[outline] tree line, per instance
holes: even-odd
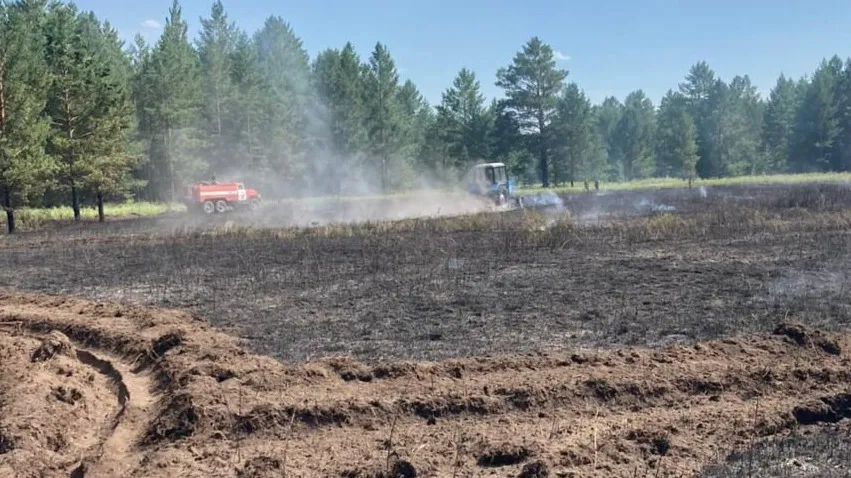
[[[824,59],[812,74],[795,80],[781,75],[767,98],[762,98],[746,74],[724,82],[704,61],[692,65],[683,81],[667,92],[657,107],[639,88],[621,100],[611,96],[596,105],[556,62],[553,48],[534,36],[494,76],[505,97],[486,100],[476,73],[463,67],[436,106],[429,104],[411,80],[402,82],[389,48],[381,42],[363,59],[350,42],[310,57],[292,27],[281,17],[271,16],[251,35],[230,20],[220,1],[215,1],[196,38],[190,40],[179,2],[173,1],[159,39],[151,45],[138,36],[127,46],[108,22],[66,3],[43,0],[0,1],[0,203],[6,212],[8,230],[13,231],[16,207],[70,204],[77,219],[83,204],[97,205],[103,221],[103,201],[124,198],[157,201],[179,201],[183,184],[211,177],[236,177],[257,186],[265,195],[348,194],[397,191],[419,186],[447,184],[476,161],[503,161],[518,181],[548,187],[590,180],[623,180],[670,175],[685,179],[785,172],[843,171],[851,169],[851,60]]]

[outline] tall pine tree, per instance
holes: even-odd
[[[260,31],[255,34],[254,40],[257,50],[257,63],[267,89],[264,105],[264,117],[260,124],[265,160],[274,175],[289,189],[296,191],[299,187],[298,181],[303,177],[308,150],[316,136],[321,136],[321,131],[316,130],[322,126],[321,120],[310,115],[312,98],[309,58],[302,41],[295,33],[290,24],[276,15],[267,19]]]
[[[626,179],[635,179],[644,178],[652,175],[655,169],[655,161],[653,143],[655,124],[655,111],[651,101],[642,90],[636,90],[628,95],[625,99],[623,113],[614,132],[615,143],[623,161],[624,175]]]
[[[223,171],[234,165],[232,159],[241,139],[234,123],[239,100],[232,76],[234,67],[232,63],[238,37],[236,25],[229,21],[220,0],[216,0],[213,4],[209,17],[201,19],[200,37],[197,43],[197,50],[199,55],[203,81],[203,105],[202,112],[205,130],[210,137],[210,142],[206,156],[214,171]]]
[[[842,64],[837,56],[829,61],[823,61],[815,72],[808,86],[797,114],[794,133],[795,139],[792,151],[791,171],[798,172],[824,171],[830,169],[834,162],[835,145],[840,133],[837,114],[836,89]]]
[[[489,115],[480,83],[473,72],[463,67],[456,76],[451,87],[445,90],[442,95],[442,102],[437,108],[438,121],[441,127],[441,140],[446,145],[449,162],[443,166],[462,170],[470,163],[484,161],[491,156],[488,141],[488,133],[491,127]]]
[[[669,90],[663,98],[659,109],[656,139],[657,172],[658,176],[679,176],[688,180],[690,185],[696,174],[696,165],[698,160],[697,139],[696,127],[689,111],[686,96]]]
[[[842,171],[851,171],[851,58],[847,58],[844,67],[836,83],[835,95],[836,109],[835,114],[838,130],[839,128],[838,136],[834,144],[834,151],[832,155],[832,165],[835,170]]]
[[[46,15],[46,1],[31,1],[5,2],[0,3],[0,202],[6,214],[6,227],[9,234],[14,233],[16,229],[14,210],[47,187],[49,178],[55,170],[55,163],[45,154],[43,146],[48,136],[50,123],[43,115],[49,86],[49,71],[44,56],[45,41],[43,31]]]
[[[762,135],[763,153],[766,163],[765,172],[776,173],[782,173],[787,171],[789,167],[791,146],[793,139],[796,112],[799,107],[800,95],[795,81],[781,74],[771,91],[765,109]]]
[[[619,148],[617,147],[615,134],[616,128],[623,114],[623,105],[614,97],[611,96],[604,99],[603,103],[594,107],[595,129],[595,145],[601,148],[603,153],[606,167],[605,172],[605,176],[610,179],[614,179],[618,180],[623,179],[623,163]]]
[[[81,184],[84,190],[94,196],[97,205],[99,222],[104,222],[104,196],[123,196],[135,185],[131,173],[138,164],[140,156],[132,140],[133,110],[130,87],[132,74],[130,60],[122,49],[123,44],[115,30],[106,22],[101,24],[91,12],[79,18],[83,49],[91,54],[94,59],[91,66],[93,71],[92,86],[95,97],[91,105],[90,117],[81,151],[86,156]]]
[[[543,187],[550,187],[549,167],[552,144],[552,135],[549,129],[556,112],[559,97],[569,71],[557,68],[552,47],[542,42],[538,37],[532,37],[515,56],[511,65],[498,70],[496,86],[503,88],[507,97],[507,106],[514,111],[522,131],[531,136],[530,142],[534,144],[534,149],[537,154],[540,177]]]
[[[586,161],[591,155],[593,129],[591,103],[576,83],[570,83],[565,89],[557,107],[557,115],[554,124],[556,151],[553,163],[554,168],[553,175],[557,184],[566,180],[573,186],[575,181],[579,179],[578,175],[586,170]]]
[[[696,125],[697,133],[698,154],[699,158],[697,169],[698,175],[703,177],[712,175],[719,170],[718,162],[714,155],[712,126],[713,116],[713,93],[718,93],[718,85],[715,73],[706,62],[702,61],[691,66],[684,82],[679,85],[680,92],[685,95],[690,112]]]
[[[147,143],[150,175],[149,192],[153,197],[176,201],[180,182],[195,180],[198,175],[208,170],[208,165],[201,155],[201,147],[204,137],[199,131],[203,89],[199,60],[187,37],[188,26],[182,16],[182,11],[178,1],[174,0],[161,37],[140,69],[140,86],[136,90],[137,111],[140,116],[139,123]]]
[[[379,179],[380,188],[384,192],[389,192],[391,188],[391,173],[394,168],[392,163],[399,148],[400,115],[398,97],[397,98],[399,76],[389,50],[379,42],[375,47],[369,59],[365,85],[366,121],[370,144],[370,151]]]

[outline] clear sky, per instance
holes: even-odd
[[[445,0],[404,1],[376,0],[222,0],[230,19],[252,34],[269,15],[279,15],[291,24],[312,56],[326,47],[340,47],[350,40],[365,60],[377,41],[388,45],[403,79],[411,78],[432,104],[437,103],[459,69],[466,66],[476,72],[487,97],[501,96],[501,90],[494,86],[496,69],[507,64],[526,41],[536,35],[557,50],[561,67],[570,70],[568,81],[576,81],[595,103],[612,94],[621,99],[632,90],[642,88],[656,104],[668,88],[676,88],[694,62],[704,60],[727,81],[737,74],[748,74],[762,93],[767,94],[781,72],[796,78],[813,71],[821,59],[838,53],[843,59],[851,55],[851,0],[721,0],[707,1],[685,0],[575,0],[571,1]],[[138,31],[152,42],[157,38],[172,0],[77,0],[78,6],[110,21],[129,41]],[[183,0],[181,4],[193,38],[199,29],[199,17],[208,15],[213,0]]]

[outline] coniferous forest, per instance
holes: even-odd
[[[257,32],[245,32],[232,21],[218,0],[201,23],[199,36],[191,38],[178,1],[173,2],[159,40],[149,45],[140,37],[126,45],[108,22],[71,4],[36,0],[0,1],[0,201],[12,226],[14,209],[29,206],[70,205],[78,217],[80,207],[129,198],[151,201],[179,200],[182,184],[215,177],[242,179],[273,197],[390,192],[449,183],[475,161],[504,161],[518,181],[550,187],[586,180],[616,181],[657,176],[700,178],[791,172],[848,171],[851,167],[851,58],[814,59],[814,72],[799,79],[781,75],[767,98],[761,97],[747,75],[720,79],[706,62],[684,65],[685,76],[671,88],[657,106],[638,88],[624,98],[610,98],[593,105],[566,70],[557,68],[553,49],[537,37],[529,39],[497,72],[459,71],[438,105],[429,105],[412,81],[401,81],[389,47],[378,41],[371,52],[358,52],[350,43],[325,50],[311,59],[294,29],[284,18],[271,15]],[[502,98],[486,99],[480,91],[482,82],[493,82],[505,92]]]

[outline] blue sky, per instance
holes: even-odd
[[[844,0],[796,1],[743,0],[685,1],[666,0],[560,1],[454,0],[402,1],[380,0],[222,0],[229,17],[250,33],[258,29],[269,15],[279,15],[291,24],[312,56],[326,47],[339,47],[350,40],[365,59],[378,40],[389,47],[403,78],[411,78],[430,102],[437,103],[459,69],[466,66],[477,73],[486,97],[501,96],[501,90],[494,85],[496,69],[506,65],[529,38],[536,35],[557,50],[561,67],[570,70],[569,81],[576,81],[595,103],[612,94],[621,99],[632,90],[642,88],[657,105],[661,95],[681,82],[691,64],[703,59],[727,81],[737,74],[748,74],[762,93],[767,94],[781,72],[796,78],[811,72],[822,58],[838,54],[844,58],[851,56],[851,2]],[[77,0],[78,6],[110,21],[128,40],[138,32],[155,42],[172,0],[148,0],[141,2],[114,0]],[[213,0],[183,0],[181,4],[193,38],[198,30],[200,16],[207,16]]]

